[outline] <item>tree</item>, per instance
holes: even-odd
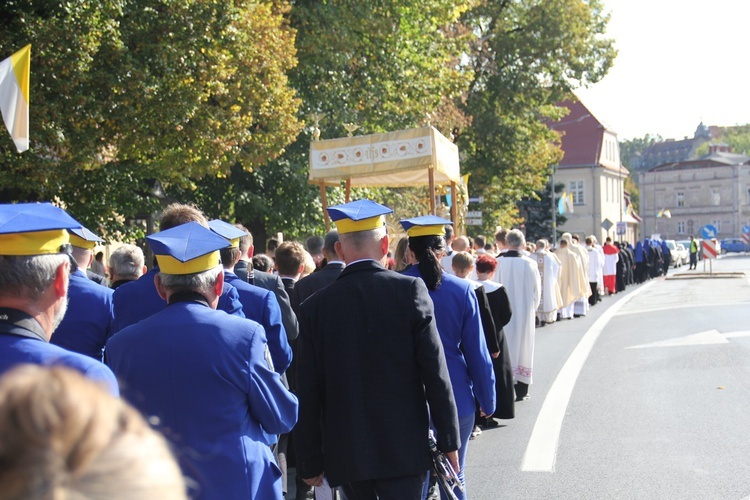
[[[57,199],[90,228],[108,233],[115,231],[130,232],[127,219],[159,205],[149,194],[157,179],[169,187],[190,188],[198,178],[226,175],[235,164],[249,171],[280,155],[301,128],[296,114],[298,103],[286,74],[295,65],[294,34],[285,21],[286,1],[256,2],[177,0],[124,0],[64,2],[23,2],[12,0],[0,6],[0,49],[32,42],[32,86],[31,91],[32,151],[21,156],[10,153],[7,140],[0,155],[3,171],[0,187],[4,200]]]
[[[352,0],[303,0],[295,2],[289,16],[291,26],[296,32],[299,64],[290,72],[290,80],[302,101],[300,119],[307,119],[307,127],[279,158],[249,174],[233,171],[227,181],[206,179],[194,193],[204,192],[207,184],[222,184],[227,188],[212,190],[211,200],[218,203],[218,197],[232,198],[220,204],[233,209],[223,215],[241,221],[250,228],[259,244],[269,235],[282,231],[286,238],[297,238],[324,231],[324,220],[319,186],[308,185],[308,156],[314,121],[310,116],[314,113],[324,116],[319,122],[322,138],[340,137],[346,134],[344,123],[357,124],[356,134],[375,133],[419,126],[457,112],[454,99],[466,88],[469,78],[456,62],[466,46],[467,34],[459,31],[456,24],[469,5],[448,0],[387,0],[371,3]],[[417,210],[420,204],[412,201],[423,197],[417,189],[411,196],[403,194],[404,190],[369,189],[352,191],[353,198],[365,196],[399,204],[398,209],[406,213]],[[328,204],[343,202],[343,190],[328,188]],[[441,123],[442,133],[450,134],[449,125]]]
[[[543,188],[549,176],[549,166],[559,161],[561,155],[556,134],[548,129],[545,122],[562,118],[564,110],[554,105],[568,97],[576,87],[596,82],[606,74],[615,55],[611,40],[603,36],[608,18],[598,0],[485,0],[463,18],[477,38],[467,58],[474,75],[463,110],[471,117],[471,126],[461,132],[458,145],[465,155],[463,167],[472,174],[470,192],[484,195],[485,224],[488,230],[497,223],[506,226],[519,222],[517,201]]]
[[[565,191],[565,183],[555,183],[555,200],[554,205],[551,197],[550,186],[549,182],[543,190],[535,192],[533,196],[526,197],[518,202],[519,212],[523,216],[526,236],[527,241],[532,242],[543,238],[548,240],[550,244],[557,239],[553,237],[552,216],[552,210],[558,211],[558,203],[560,196]],[[564,225],[568,218],[562,214],[556,213],[556,224],[558,228]],[[563,233],[558,229],[558,237]]]

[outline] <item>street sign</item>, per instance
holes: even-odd
[[[717,228],[714,226],[709,224],[704,226],[701,229],[701,235],[703,239],[709,239],[716,238],[719,232]]]
[[[600,225],[605,231],[609,231],[613,226],[614,225],[613,222],[608,219],[605,219]]]
[[[616,234],[619,235],[625,235],[627,230],[627,223],[624,221],[618,221],[616,226]]]
[[[704,259],[713,259],[717,257],[718,253],[717,244],[716,240],[704,239],[706,240],[702,240],[702,251]]]
[[[742,228],[742,233],[745,234],[750,234],[750,225],[744,225]]]
[[[483,222],[481,218],[475,219],[477,218],[473,218],[471,219],[467,218],[466,221],[466,225],[469,226],[480,226],[484,223]]]
[[[484,202],[484,198],[483,196],[479,196],[477,197],[469,197],[469,203],[482,203]]]
[[[750,234],[746,233],[742,233],[741,236],[741,238],[746,246],[750,246]]]
[[[483,214],[482,215],[482,211],[467,211],[466,216],[468,218],[481,218]]]

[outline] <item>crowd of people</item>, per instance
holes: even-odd
[[[76,495],[98,498],[284,498],[291,489],[288,475],[294,468],[296,499],[310,498],[315,487],[346,499],[450,497],[436,486],[428,438],[431,432],[465,488],[454,492],[456,498],[467,498],[464,470],[470,440],[515,415],[515,404],[529,398],[533,380],[535,329],[559,320],[584,316],[602,297],[665,271],[670,255],[660,242],[647,240],[632,246],[564,233],[556,249],[547,241],[527,242],[519,229],[499,230],[492,244],[482,237],[455,236],[451,222],[432,215],[401,220],[406,236],[392,243],[385,230],[385,216],[393,210],[366,199],[327,208],[337,229],[304,241],[274,241],[267,252],[255,255],[252,235],[243,225],[208,219],[195,207],[176,203],[162,211],[158,232],[146,238],[155,260],[146,264],[141,247],[127,244],[117,247],[106,265],[95,247],[103,241],[59,208],[47,203],[0,205],[0,420],[7,429],[0,440],[0,490],[19,498]]]

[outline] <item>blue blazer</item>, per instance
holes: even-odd
[[[86,355],[102,362],[102,351],[112,332],[113,310],[113,291],[90,280],[85,273],[79,269],[70,275],[68,294],[68,309],[62,322],[51,336],[50,343],[74,352]]]
[[[481,321],[478,302],[471,283],[443,272],[441,285],[435,290],[428,290],[434,304],[436,324],[443,346],[458,411],[459,418],[476,413],[475,396],[481,407],[487,414],[494,413],[496,407],[495,378],[491,358],[487,348]],[[416,265],[404,271],[403,274],[421,278],[421,274]]]
[[[292,353],[282,321],[281,309],[274,293],[268,290],[255,286],[243,281],[232,272],[224,271],[225,282],[236,288],[245,317],[261,324],[266,332],[269,348],[275,371],[280,374],[285,372],[292,360]]]
[[[173,444],[180,455],[183,472],[198,483],[200,497],[215,499],[253,498],[264,499],[281,498],[281,475],[263,433],[278,434],[289,432],[297,421],[297,399],[283,385],[279,375],[269,367],[265,333],[259,323],[225,314],[196,301],[174,303],[150,317],[115,334],[106,345],[108,363],[122,383],[124,397],[145,415],[160,423],[158,427]]]
[[[113,301],[114,318],[112,331],[115,333],[152,315],[164,309],[167,304],[158,294],[154,282],[154,278],[159,272],[158,266],[154,268],[142,276],[137,280],[126,283],[114,290]],[[225,283],[217,308],[230,314],[243,317],[242,308],[236,289]]]
[[[62,365],[76,370],[88,378],[96,382],[101,382],[112,395],[119,396],[118,385],[114,375],[107,366],[84,355],[68,351],[58,346],[47,343],[40,339],[27,338],[9,334],[0,333],[0,375],[20,364],[33,364],[47,366],[55,366]]]

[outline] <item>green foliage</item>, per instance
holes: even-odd
[[[732,151],[735,153],[748,155],[750,152],[750,124],[726,127],[718,127],[717,135],[712,138],[711,144],[716,144],[723,143],[731,147]],[[709,153],[709,143],[705,143],[696,150],[696,156],[701,156]]]
[[[301,127],[295,113],[299,103],[288,83],[287,72],[295,65],[294,34],[284,20],[285,2],[259,2],[168,0],[123,0],[60,2],[47,1],[25,2],[11,0],[0,5],[0,50],[8,54],[26,43],[32,43],[31,117],[32,149],[20,156],[13,153],[8,139],[0,142],[0,190],[2,201],[57,199],[85,224],[108,235],[133,232],[127,220],[154,209],[159,203],[148,194],[157,178],[169,186],[192,187],[195,179],[225,175],[235,164],[249,171],[280,155]]]
[[[562,159],[557,135],[546,127],[545,122],[562,118],[563,110],[555,106],[579,86],[596,82],[606,74],[615,56],[612,41],[603,36],[608,16],[603,13],[599,0],[530,0],[504,1],[486,0],[466,15],[465,22],[477,36],[469,56],[474,75],[464,107],[465,113],[472,118],[471,126],[459,135],[459,146],[464,155],[463,168],[472,174],[470,192],[474,195],[483,194],[485,199],[484,212],[486,230],[497,224],[509,226],[520,222],[517,201],[542,189],[549,178],[549,166]]]

